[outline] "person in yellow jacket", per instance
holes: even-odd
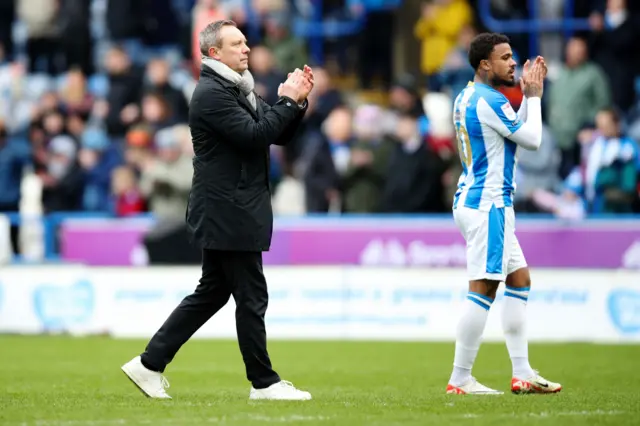
[[[451,49],[456,46],[460,31],[466,26],[472,23],[472,10],[466,0],[428,0],[422,4],[422,13],[414,28],[414,34],[417,39],[422,40],[422,47],[421,70],[423,74],[429,76],[439,73]]]

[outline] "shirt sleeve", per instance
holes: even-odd
[[[517,116],[523,121],[526,122],[527,120],[527,104],[528,106],[527,97],[523,96],[520,108],[517,112]]]
[[[490,127],[499,133],[503,137],[508,137],[519,129],[523,125],[523,121],[517,115],[506,98],[502,94],[497,95],[491,94],[492,95],[482,97],[478,102],[477,109],[478,117],[481,123]]]
[[[542,134],[541,109],[540,98],[530,98],[526,100],[527,104],[527,119],[526,123],[518,116],[506,99],[501,94],[503,101],[497,96],[493,97],[493,100],[487,100],[484,98],[479,99],[477,109],[478,117],[481,123],[493,129],[503,137],[509,139],[525,149],[530,150],[537,150],[541,144]]]

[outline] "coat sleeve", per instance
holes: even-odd
[[[298,106],[298,114],[294,121],[289,124],[285,129],[273,143],[273,144],[282,146],[288,144],[293,138],[302,121],[307,110],[308,104],[307,100],[300,106]],[[258,101],[260,103],[265,114],[272,108],[268,103],[264,101],[261,97],[257,96]]]
[[[300,109],[293,100],[287,97],[281,97],[275,105],[265,112],[261,120],[256,122],[248,111],[243,108],[233,94],[226,90],[220,90],[213,93],[203,93],[192,100],[191,109],[195,108],[204,127],[217,134],[240,151],[249,152],[262,152],[272,144],[298,116]]]

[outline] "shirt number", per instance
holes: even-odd
[[[468,169],[471,165],[472,161],[472,155],[470,141],[468,133],[466,128],[459,123],[458,124],[457,133],[458,149],[461,161]]]

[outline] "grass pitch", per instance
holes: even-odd
[[[640,425],[640,346],[608,346],[573,344],[530,345],[532,363],[546,378],[563,383],[563,391],[556,395],[451,396],[443,394],[452,365],[453,344],[427,343],[306,342],[271,341],[269,349],[276,369],[283,378],[312,393],[314,400],[303,402],[249,402],[249,386],[236,342],[194,340],[186,344],[166,372],[171,385],[169,392],[174,399],[170,401],[148,400],[134,387],[120,370],[121,365],[143,349],[145,341],[94,338],[0,336],[0,425],[5,426],[232,425],[297,424],[302,425],[494,425],[498,424],[539,425]],[[473,374],[488,386],[508,391],[510,382],[510,363],[504,344],[483,344]]]

